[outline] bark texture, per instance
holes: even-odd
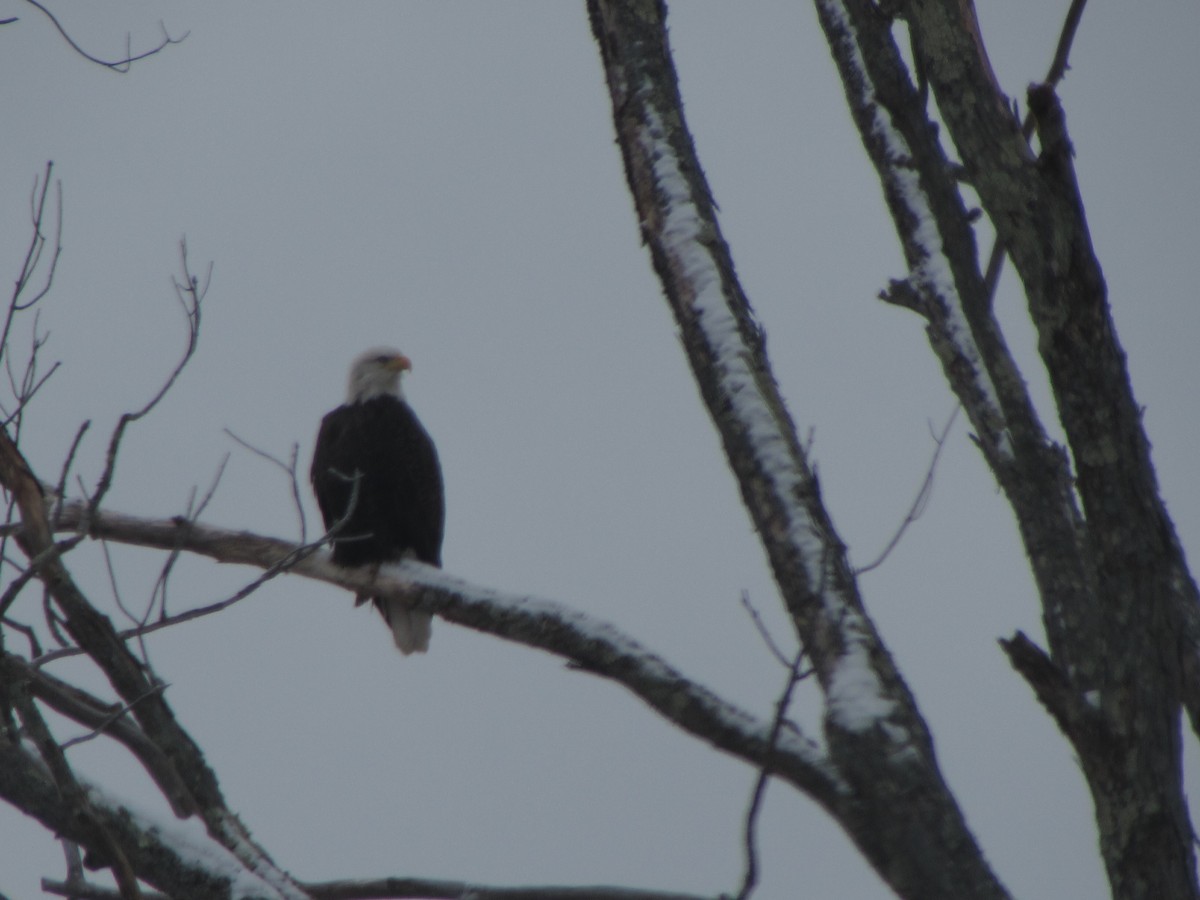
[[[816,0],[815,7],[845,88],[849,108],[879,178],[910,270],[882,296],[924,317],[931,347],[973,424],[980,448],[1013,509],[1042,601],[1048,652],[1022,634],[1002,645],[1077,752],[1094,800],[1101,848],[1116,898],[1197,897],[1191,822],[1183,798],[1180,725],[1185,703],[1200,731],[1197,591],[1162,501],[1077,184],[1063,110],[1054,90],[1082,5],[1073,5],[1049,82],[1029,88],[1038,147],[1031,145],[991,69],[973,8],[969,0],[914,0],[886,6],[862,0]],[[590,1],[589,10],[605,64],[618,138],[646,243],[681,331],[690,363],[770,560],[783,598],[833,708],[839,672],[853,646],[865,650],[888,712],[860,731],[829,715],[826,728],[831,761],[851,785],[857,802],[833,811],[885,879],[902,895],[968,897],[1003,891],[987,870],[942,784],[921,718],[864,611],[768,363],[759,326],[738,283],[682,113],[661,4]],[[995,319],[961,183],[973,186],[1023,285],[1068,446],[1051,443]],[[908,26],[918,70],[931,89],[958,158],[953,160],[894,39],[897,11]],[[884,733],[901,727],[927,778],[902,778]],[[782,455],[791,474],[783,479],[762,462]],[[895,828],[889,816],[904,805],[917,814]],[[802,528],[789,518],[793,501],[807,513]]]
[[[669,46],[662,2],[589,2],[593,30],[601,50],[614,113],[614,122],[644,239],[682,335],[688,359],[774,573],[775,580],[826,697],[825,735],[830,762],[849,787],[831,811],[879,873],[901,896],[927,898],[1006,897],[1006,893],[986,863],[939,771],[930,735],[913,699],[863,606],[841,542],[833,528],[767,359],[762,331],[739,284],[684,117]],[[1003,442],[1001,417],[991,414],[986,421],[997,447]],[[844,688],[852,677],[862,690],[851,699]]]

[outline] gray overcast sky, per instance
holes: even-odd
[[[397,344],[415,361],[406,391],[440,448],[449,496],[445,567],[479,583],[555,598],[615,623],[727,698],[766,715],[784,681],[738,601],[745,590],[782,641],[788,635],[764,561],[694,387],[642,246],[616,151],[602,74],[581,3],[112,3],[60,10],[65,27],[94,54],[112,57],[155,41],[159,23],[189,39],[119,77],[79,59],[31,6],[0,0],[0,73],[0,274],[14,279],[28,238],[28,192],[49,158],[64,186],[64,257],[40,324],[52,333],[47,356],[63,363],[29,415],[23,446],[42,477],[55,476],[79,421],[93,420],[78,470],[93,482],[115,417],[146,400],[179,352],[184,332],[169,284],[184,233],[196,268],[215,263],[198,355],[164,405],[127,438],[110,507],[144,515],[170,515],[232,455],[207,521],[293,538],[298,530],[285,479],[223,435],[224,427],[281,456],[298,440],[305,468],[319,416],[341,400],[347,362],[366,345]],[[155,636],[148,645],[183,723],[204,746],[230,801],[281,865],[305,879],[408,874],[509,883],[611,883],[715,893],[740,881],[742,816],[755,773],[667,727],[630,695],[539,654],[435,621],[431,654],[402,661],[377,617],[330,587],[281,578],[230,612]],[[811,430],[825,498],[857,564],[873,559],[905,515],[952,402],[916,317],[873,299],[903,265],[877,184],[853,129],[813,12],[805,3],[674,3],[670,28],[689,118],[743,282],[768,332],[773,361],[801,431]],[[1040,636],[1038,611],[1010,515],[960,421],[949,441],[928,511],[883,568],[863,578],[866,600],[934,730],[943,768],[989,858],[1017,897],[1088,898],[1106,893],[1088,799],[1068,748],[994,644],[1019,627]],[[1200,482],[1195,471],[1198,306],[1195,301],[1200,120],[1195,100],[1200,4],[1178,0],[1141,4],[1098,0],[1087,8],[1063,94],[1092,227],[1165,492],[1185,547],[1200,556]],[[776,785],[763,815],[763,897],[868,898],[890,895],[837,829],[804,797]],[[1047,69],[1067,2],[982,0],[983,35],[1006,92],[1016,98]],[[57,845],[36,825],[0,809],[0,892],[25,898],[63,871]],[[184,559],[169,597],[175,610],[230,594],[253,574]],[[80,768],[136,803],[152,805],[139,771],[95,741],[71,751]],[[997,302],[1038,396],[1045,398],[1019,296],[1006,276]],[[128,602],[147,597],[161,557],[121,550],[116,575]],[[95,548],[80,549],[76,566],[106,604],[106,580]],[[796,716],[812,719],[812,698],[799,698]]]

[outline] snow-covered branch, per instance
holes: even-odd
[[[40,519],[46,534],[69,532],[87,522],[91,537],[119,543],[202,554],[223,563],[248,565],[322,580],[355,591],[369,587],[374,595],[402,597],[451,621],[558,654],[584,670],[618,681],[682,729],[756,766],[770,752],[772,773],[830,808],[842,802],[848,789],[819,751],[793,724],[759,720],[690,680],[619,630],[554,602],[478,588],[419,562],[386,566],[378,575],[334,566],[326,552],[302,552],[306,547],[249,533],[213,528],[183,518],[149,519],[92,510],[87,499],[58,504],[52,495],[44,504],[59,513],[54,520]],[[597,900],[696,900],[685,896],[618,888],[499,888],[447,881],[395,878],[307,885],[296,884],[250,842],[242,825],[211,798],[186,822],[161,822],[134,811],[92,787],[86,793],[101,825],[128,857],[133,870],[176,897],[486,897],[507,900],[561,896]],[[163,752],[152,737],[162,737],[161,726],[125,723],[118,710],[39,671],[40,658],[27,663],[10,657],[15,673],[37,697],[76,721],[106,730],[134,752],[181,814],[196,805],[193,764]],[[86,838],[71,827],[75,818],[39,760],[18,744],[7,744],[0,736],[0,796],[72,839]],[[77,896],[106,896],[100,888],[66,885]],[[180,782],[175,772],[182,761],[189,776]]]
[[[1047,82],[1029,88],[1029,107],[1041,149],[1035,153],[989,63],[973,7],[959,0],[913,0],[893,8],[904,17],[917,72],[927,77],[943,124],[963,162],[950,163],[927,111],[925,91],[914,87],[888,18],[871,0],[817,0],[817,9],[865,147],[879,175],[912,271],[888,298],[923,314],[945,374],[971,417],[986,457],[1013,508],[1041,595],[1049,654],[1019,633],[1003,647],[1073,744],[1096,803],[1102,846],[1115,896],[1135,897],[1200,895],[1182,783],[1177,725],[1181,694],[1195,708],[1196,588],[1159,492],[1143,423],[1109,309],[1106,284],[1089,235],[1062,106],[1054,90],[1084,4],[1072,3]],[[1050,443],[992,313],[989,288],[979,269],[972,222],[960,193],[960,176],[970,183],[1021,281],[1072,458]]]
[[[967,213],[959,195],[952,167],[942,155],[924,116],[917,88],[906,80],[891,79],[882,87],[863,48],[869,45],[871,59],[895,49],[885,28],[879,34],[855,28],[848,5],[840,0],[819,0],[817,10],[845,86],[848,103],[879,176],[910,266],[907,278],[893,285],[884,298],[918,311],[927,321],[930,341],[977,432],[980,445],[994,466],[1009,463],[1014,451],[1002,394],[992,372],[1008,360],[986,302]],[[1012,370],[1003,369],[997,373],[1007,389],[1014,380]]]
[[[774,573],[775,580],[825,696],[825,730],[831,758],[855,798],[835,814],[885,880],[901,895],[916,897],[1002,897],[1006,894],[987,866],[940,774],[928,730],[864,607],[842,543],[823,504],[818,485],[767,359],[763,332],[738,281],[685,120],[668,41],[663,3],[589,0],[592,27],[604,60],[615,126],[644,239],[681,332],[689,362]],[[985,410],[989,437],[997,457],[1007,450],[1003,418],[968,328],[955,322],[954,353],[969,356],[975,410]],[[944,255],[930,234],[922,250],[921,289],[947,289]]]
[[[173,897],[185,897],[197,900],[228,900],[232,896],[278,898],[287,896],[255,880],[256,890],[248,885],[252,875],[224,848],[208,837],[203,827],[194,818],[187,823],[154,823],[113,801],[91,787],[87,792],[93,817],[123,853],[138,876],[158,886]],[[62,797],[43,762],[21,745],[0,737],[0,797],[43,823],[47,828],[64,837],[84,843],[87,837],[71,804]],[[107,860],[93,857],[92,864],[108,864]],[[234,886],[246,889],[235,895]]]
[[[98,666],[129,708],[138,725],[170,762],[190,800],[189,808],[199,812],[210,835],[238,857],[246,868],[269,881],[282,897],[301,896],[288,876],[276,867],[265,850],[257,846],[225,803],[215,774],[209,767],[199,746],[179,723],[163,697],[152,672],[135,658],[107,618],[91,604],[55,549],[45,490],[8,434],[0,428],[0,482],[13,498],[22,520],[16,538],[61,615],[67,632]],[[72,506],[81,522],[95,512],[95,496]],[[70,817],[78,818],[74,806]]]
[[[925,111],[926,99],[912,83],[888,22],[862,0],[819,0],[818,15],[844,84],[847,100],[864,145],[880,179],[911,271],[908,278],[893,283],[884,299],[914,310],[926,318],[931,345],[941,361],[948,382],[966,409],[993,472],[1013,508],[1046,607],[1051,647],[1061,652],[1064,631],[1089,627],[1086,611],[1092,594],[1072,476],[1066,457],[1050,441],[993,314],[988,289],[979,271],[971,217],[960,194],[960,166],[949,160]]]
[[[92,538],[166,550],[178,549],[207,556],[219,562],[252,566],[268,570],[283,568],[288,573],[320,580],[354,591],[401,598],[452,622],[559,655],[583,669],[622,684],[658,712],[693,735],[757,766],[770,743],[771,723],[743,711],[687,677],[613,625],[596,620],[561,603],[476,586],[433,567],[411,561],[382,567],[378,574],[335,566],[327,552],[299,553],[297,544],[246,532],[221,529],[181,519],[152,519],[102,511],[88,521]],[[773,750],[773,771],[827,806],[845,788],[814,742],[804,737],[794,725],[784,729]],[[87,514],[83,501],[64,503],[54,529],[71,532]]]

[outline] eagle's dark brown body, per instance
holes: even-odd
[[[333,561],[344,566],[375,566],[412,557],[429,565],[440,566],[444,523],[444,494],[440,466],[433,442],[399,391],[399,375],[412,364],[397,351],[381,350],[365,353],[352,367],[348,402],[324,416],[318,433],[310,477],[327,530],[338,526],[333,539]],[[389,624],[397,647],[405,654],[428,650],[432,616],[397,599],[374,597],[374,603]]]
[[[338,407],[324,417],[318,436],[310,475],[326,527],[331,528],[345,516],[354,492],[354,479],[359,478],[356,501],[334,539],[333,558],[340,565],[353,566],[400,560],[410,551],[418,560],[440,567],[444,522],[444,494],[439,462],[433,442],[407,403],[398,397],[386,395]]]

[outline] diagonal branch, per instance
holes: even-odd
[[[935,449],[919,489],[903,521],[885,547],[872,562],[856,570],[856,575],[860,576],[879,567],[897,546],[908,528],[921,517],[926,507],[932,491],[935,472],[950,431],[961,409],[961,405],[956,405],[941,432],[934,435]]]
[[[211,281],[212,268],[211,263],[203,281],[190,271],[186,241],[180,241],[181,269],[184,281],[173,279],[172,284],[186,321],[187,332],[184,350],[175,366],[153,396],[140,409],[122,414],[110,438],[105,460],[105,467],[91,496],[90,508],[93,513],[97,510],[111,486],[121,442],[128,426],[144,418],[159,404],[173,386],[197,349],[201,316],[201,305]]]
[[[1069,55],[1087,0],[1073,0],[1065,18],[1053,60],[1043,84],[1054,88],[1063,78],[1069,67]],[[986,291],[989,299],[994,298],[1007,250],[1001,238],[997,235],[993,243],[985,276]],[[1027,141],[1034,133],[1035,122],[1032,112],[1028,112],[1022,124],[1021,132]]]
[[[8,700],[12,701],[22,721],[25,733],[37,748],[42,762],[53,781],[56,792],[70,820],[88,846],[95,848],[117,882],[122,900],[140,900],[141,895],[137,877],[127,857],[121,842],[116,839],[103,821],[90,797],[71,769],[65,758],[64,749],[53,737],[39,711],[29,695],[26,684],[18,673],[14,678],[11,673],[0,671],[0,680],[4,681]]]
[[[1113,318],[1103,272],[1090,235],[1062,105],[1055,91],[1084,4],[1073,3],[1048,82],[1031,86],[1027,97],[1038,137],[1036,154],[1000,87],[987,56],[971,0],[907,0],[902,9],[916,56],[923,64],[945,128],[1023,288],[1040,355],[1075,468],[1072,474],[1064,454],[1039,435],[1034,414],[1017,403],[1017,383],[1008,378],[1003,396],[1016,451],[1013,466],[993,466],[1015,512],[1040,591],[1051,663],[1067,682],[1038,696],[1062,711],[1091,704],[1109,740],[1101,753],[1085,738],[1086,729],[1067,727],[1095,802],[1101,849],[1115,897],[1200,896],[1189,812],[1183,797],[1181,746],[1178,731],[1181,694],[1196,708],[1197,590],[1159,490],[1148,441]],[[891,45],[890,27],[867,0],[821,0],[853,10],[853,27],[878,83],[906,83],[908,72]],[[932,144],[914,160],[933,185],[941,146]],[[977,321],[986,323],[991,314],[987,295],[975,288]],[[888,110],[912,118],[912,102]]]
[[[788,681],[777,703],[770,739],[752,792],[750,804],[746,814],[743,835],[745,862],[742,883],[735,900],[748,900],[758,882],[759,865],[756,833],[758,818],[772,771],[773,749],[781,729],[784,725],[794,690],[801,680],[812,672],[802,672],[801,668],[806,655],[804,648],[799,648],[788,668]]]
[[[606,72],[616,133],[643,237],[681,333],[689,363],[768,558],[778,588],[825,697],[825,729],[831,759],[850,786],[853,799],[841,804],[834,815],[882,877],[902,896],[928,898],[1005,897],[1005,891],[987,865],[939,771],[930,735],[913,698],[864,608],[845,550],[824,506],[818,484],[767,359],[763,332],[736,277],[729,249],[721,234],[714,203],[687,128],[667,36],[664,3],[653,0],[589,0],[589,13]],[[1006,425],[969,332],[959,327],[962,339],[948,350],[965,355],[974,396],[964,404],[996,458],[1005,452]],[[936,258],[919,273],[929,285],[944,283],[945,270]]]
[[[92,786],[80,783],[86,793],[96,828],[102,828],[120,849],[138,876],[173,897],[191,900],[228,900],[232,896],[276,900],[307,897],[307,893],[281,891],[246,869],[230,851],[208,837],[194,819],[184,823],[163,823],[151,821]],[[91,836],[59,792],[46,767],[23,746],[0,737],[0,797],[63,837],[86,846]],[[108,894],[114,900],[120,895]]]
[[[9,654],[5,660],[28,682],[30,693],[60,714],[94,730],[105,734],[123,744],[140,762],[180,818],[184,818],[196,811],[195,803],[167,757],[145,734],[142,730],[119,714],[128,709],[128,705],[115,707]]]
[[[155,683],[117,635],[109,619],[94,608],[72,578],[60,556],[54,556],[40,568],[38,574],[72,638],[103,671],[108,681],[127,704],[132,704],[133,715],[148,737],[164,752],[194,800],[212,837],[241,859],[245,867],[270,880],[282,896],[303,896],[288,876],[276,867],[267,853],[252,840],[247,830],[227,808],[216,778],[199,747],[177,721],[165,698],[154,690]],[[27,556],[34,559],[54,545],[42,487],[5,431],[0,428],[0,483],[13,495],[20,511],[22,525],[16,539]],[[94,515],[93,498],[74,507],[79,514]]]

